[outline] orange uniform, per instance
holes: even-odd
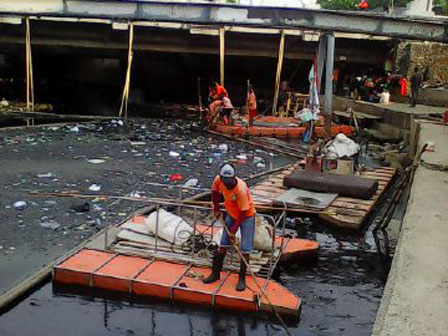
[[[221,181],[220,177],[216,176],[213,183],[212,188],[212,192],[218,192],[222,194],[224,198],[225,207],[227,212],[231,217],[235,219],[239,218],[241,211],[246,211],[246,217],[254,216],[256,212],[253,200],[249,189],[247,185],[244,181],[237,177],[237,185],[233,189],[229,190],[225,186]]]

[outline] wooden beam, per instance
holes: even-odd
[[[284,53],[285,35],[285,31],[283,30],[281,34],[279,49],[277,68],[275,86],[275,90],[273,102],[272,113],[274,115],[278,114],[277,113],[277,109],[279,90],[281,78],[281,74],[283,62]]]

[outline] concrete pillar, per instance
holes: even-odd
[[[333,103],[333,87],[332,83],[333,79],[334,55],[335,47],[335,38],[333,33],[329,33],[326,38],[327,42],[326,59],[326,66],[325,89],[325,128],[328,137],[331,137],[331,123]]]

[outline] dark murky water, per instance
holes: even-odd
[[[280,326],[267,316],[225,311],[215,311],[203,308],[163,302],[136,302],[135,300],[112,297],[102,294],[61,290],[48,283],[0,318],[0,335],[7,335],[170,335],[284,335]],[[389,266],[389,260],[384,261],[377,253],[374,239],[369,231],[358,236],[351,236],[335,233],[320,225],[307,222],[299,224],[298,237],[317,239],[321,247],[318,260],[310,263],[283,265],[278,281],[302,298],[301,321],[288,321],[294,335],[370,335],[381,297]]]
[[[93,293],[86,290],[70,290],[54,287],[51,283],[47,283],[0,317],[0,335],[10,336],[46,335],[50,336],[95,335],[253,335],[267,336],[285,334],[279,324],[269,316],[229,311],[215,311],[210,309],[166,302],[142,301],[104,293]],[[390,265],[391,259],[378,253],[376,242],[370,228],[356,235],[336,232],[320,224],[307,221],[298,224],[292,220],[288,222],[290,232],[300,238],[315,239],[321,244],[318,259],[311,262],[282,265],[280,274],[276,280],[302,298],[300,321],[288,321],[291,332],[295,335],[352,335],[357,336],[370,335],[381,298]],[[273,166],[284,164],[275,158]],[[403,216],[400,212],[397,221]]]

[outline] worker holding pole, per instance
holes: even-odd
[[[218,251],[213,260],[213,265],[211,274],[202,281],[205,283],[211,283],[220,279],[220,275],[228,248],[235,242],[235,234],[240,228],[241,236],[241,250],[243,259],[240,264],[239,280],[236,287],[236,291],[244,291],[246,287],[246,273],[250,255],[253,248],[255,229],[255,206],[249,189],[246,183],[235,175],[235,168],[230,163],[225,163],[220,168],[219,175],[215,177],[212,187],[212,197],[214,216],[219,220],[223,215],[220,209],[220,204],[221,195],[224,199],[225,211],[225,224],[228,230],[223,230],[223,233]]]

